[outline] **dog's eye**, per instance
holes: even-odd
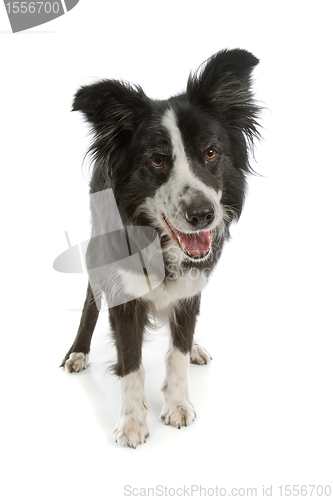
[[[151,162],[154,168],[160,169],[161,168],[164,166],[164,159],[162,157],[158,156],[156,157],[154,157]]]
[[[206,159],[209,160],[213,160],[216,156],[217,155],[217,151],[216,150],[212,148],[208,148],[206,151]]]

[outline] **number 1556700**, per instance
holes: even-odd
[[[15,14],[19,13],[23,14],[28,13],[32,14],[37,13],[55,13],[55,14],[59,13],[60,7],[60,2],[28,2],[24,1],[20,2],[15,0],[14,2],[10,2],[6,3],[7,12]]]

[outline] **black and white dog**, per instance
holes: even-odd
[[[73,110],[81,111],[93,128],[94,140],[91,149],[94,165],[90,188],[91,195],[111,188],[124,227],[149,227],[158,233],[165,274],[162,283],[145,293],[138,291],[142,285],[142,275],[120,270],[113,273],[112,279],[105,273],[96,274],[94,287],[90,279],[78,333],[62,364],[69,373],[83,370],[87,365],[91,339],[99,313],[97,287],[107,300],[111,327],[117,351],[117,362],[114,369],[121,382],[121,408],[115,436],[118,443],[132,447],[145,442],[148,432],[146,420],[147,408],[141,352],[145,329],[152,317],[162,316],[169,322],[171,343],[166,358],[166,377],[163,385],[164,403],[160,417],[164,423],[178,428],[189,425],[196,415],[188,393],[188,363],[206,364],[211,357],[203,348],[193,343],[194,328],[199,310],[201,292],[220,256],[223,245],[228,238],[230,223],[240,217],[244,200],[247,174],[251,172],[248,155],[254,139],[259,136],[257,118],[260,110],[254,101],[251,89],[251,71],[260,61],[246,50],[223,50],[210,58],[198,72],[189,76],[186,92],[164,101],[150,100],[141,89],[115,80],[105,80],[80,88],[74,99]],[[97,244],[88,246],[87,261],[91,261],[106,251],[108,243],[106,238]],[[92,239],[103,233],[98,211],[92,202]],[[115,305],[110,299],[113,286],[124,291],[128,299]]]

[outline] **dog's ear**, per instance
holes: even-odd
[[[114,80],[103,80],[96,83],[86,86],[81,87],[77,92],[74,99],[72,111],[82,111],[86,118],[93,126],[97,134],[105,133],[110,130],[121,130],[134,131],[142,113],[147,110],[150,101],[139,86],[133,87],[126,83]]]
[[[260,108],[254,103],[252,94],[250,89],[251,83],[251,71],[258,64],[259,60],[252,53],[239,49],[234,50],[224,50],[211,57],[205,64],[204,68],[193,75],[190,75],[187,87],[187,93],[191,101],[199,106],[205,106],[222,119],[230,127],[244,132],[249,139],[258,134],[256,118]]]

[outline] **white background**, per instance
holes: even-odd
[[[238,488],[256,487],[261,498],[263,485],[273,487],[273,498],[279,498],[279,484],[331,484],[333,490],[332,387],[332,64],[331,6],[329,1],[236,2],[208,1],[199,3],[169,0],[165,3],[142,1],[112,2],[82,0],[71,12],[49,23],[23,33],[11,34],[3,4],[0,8],[1,80],[1,256],[2,309],[1,406],[2,499],[123,498],[124,486],[147,488],[162,485],[171,488],[186,486]],[[106,313],[102,313],[93,340],[90,368],[83,373],[70,375],[58,368],[76,333],[86,289],[86,276],[55,273],[52,260],[68,246],[63,232],[67,229],[73,245],[89,236],[87,167],[81,164],[89,143],[88,130],[78,113],[70,113],[72,96],[79,86],[99,78],[119,78],[140,84],[151,98],[165,98],[184,90],[189,72],[222,47],[250,49],[261,61],[254,73],[256,97],[268,108],[263,115],[263,141],[256,149],[256,170],[263,175],[250,178],[247,202],[240,223],[232,228],[232,241],[227,244],[222,260],[205,293],[196,336],[214,357],[210,367],[190,366],[191,396],[198,415],[193,426],[180,430],[164,426],[158,418],[162,402],[160,390],[164,372],[163,358],[168,340],[157,332],[144,348],[150,436],[146,444],[132,451],[114,444],[112,433],[119,412],[119,382],[107,369],[115,353],[108,332]]]

